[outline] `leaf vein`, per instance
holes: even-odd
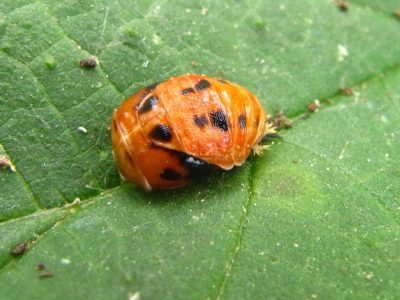
[[[246,227],[251,207],[255,193],[255,179],[254,181],[256,170],[256,163],[254,160],[251,165],[250,170],[248,177],[248,195],[243,207],[243,213],[241,217],[236,240],[235,247],[231,256],[227,263],[223,278],[217,292],[216,300],[220,300],[223,296],[225,292],[226,287],[230,278],[232,274],[233,268],[236,262],[237,257],[243,245],[243,237]]]

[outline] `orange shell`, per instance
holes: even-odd
[[[202,75],[187,74],[144,88],[131,96],[117,109],[113,111],[111,132],[115,159],[122,177],[141,186],[146,190],[154,188],[172,188],[186,185],[194,167],[209,164],[228,170],[236,166],[242,165],[255,145],[258,144],[266,131],[266,114],[257,98],[245,88],[231,82]]]

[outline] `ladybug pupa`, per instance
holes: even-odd
[[[265,147],[260,144],[262,137],[275,134],[275,130],[268,121],[268,116],[255,96],[245,88],[231,82],[202,75],[188,74],[177,77],[173,77],[166,81],[143,88],[126,99],[120,107],[114,110],[112,117],[111,133],[113,146],[113,153],[120,173],[123,179],[137,184],[148,191],[154,189],[174,188],[186,185],[190,179],[195,177],[213,167],[229,170],[236,166],[242,165],[252,151],[259,155]]]

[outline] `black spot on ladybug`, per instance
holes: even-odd
[[[155,106],[158,101],[158,98],[154,96],[151,96],[144,101],[143,105],[139,108],[138,112],[140,113],[144,113],[149,111]]]
[[[199,116],[195,115],[194,118],[194,122],[197,126],[201,128],[205,127],[208,123],[208,121],[206,115],[202,114],[204,115]]]
[[[201,91],[202,90],[210,87],[210,83],[207,80],[203,79],[201,80],[195,85],[195,89],[198,91]]]
[[[194,93],[196,91],[192,88],[186,88],[181,91],[182,95],[186,95],[190,93]]]
[[[224,112],[220,110],[218,110],[210,112],[210,118],[213,126],[218,128],[223,131],[228,131],[229,127],[226,117],[225,113]]]
[[[138,108],[146,97],[162,82],[158,82],[153,84],[152,84],[145,87],[143,90],[144,91],[140,99],[136,105],[135,107]]]
[[[163,124],[159,124],[161,125],[156,125],[151,132],[151,137],[157,140],[164,141],[171,141],[172,137],[172,134],[170,129],[167,125]]]
[[[175,181],[181,179],[182,175],[173,169],[171,168],[165,168],[160,174],[160,178],[165,179],[163,180]]]
[[[245,129],[246,127],[246,116],[243,112],[242,115],[241,113],[238,120],[239,126],[240,128]]]
[[[211,171],[214,171],[219,169],[217,165],[210,164],[198,158],[189,155],[183,152],[178,151],[153,144],[151,147],[157,148],[168,153],[173,156],[177,158],[182,166],[187,170],[186,179],[192,179],[197,178],[202,175]]]
[[[183,166],[187,169],[188,173],[187,177],[188,179],[192,179],[197,178],[215,169],[215,166],[195,157],[187,155],[183,153],[181,153],[181,155],[180,159]]]

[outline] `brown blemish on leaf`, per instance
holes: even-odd
[[[97,65],[98,64],[96,59],[94,58],[85,58],[87,59],[82,59],[79,64],[81,68],[85,68],[90,69],[95,68]]]
[[[353,90],[351,87],[345,87],[341,89],[343,90],[342,91],[345,96],[350,96],[355,95],[354,91]]]
[[[43,264],[45,263],[40,263],[36,266],[36,270],[37,268],[39,278],[44,278],[53,277],[54,275],[55,274],[47,270],[45,265]]]
[[[27,245],[26,241],[15,246],[10,252],[10,254],[14,257],[18,257],[23,255],[27,249],[28,247],[28,243]]]
[[[335,3],[338,8],[342,11],[345,12],[349,9],[349,5],[347,1],[343,0],[335,0]]]
[[[293,120],[290,119],[285,116],[283,112],[280,112],[275,115],[275,117],[271,120],[272,122],[274,127],[279,129],[282,128],[286,128],[284,129],[291,128],[293,124]]]
[[[309,111],[314,112],[318,111],[320,107],[320,103],[319,100],[316,100],[314,101],[309,104],[308,105],[307,107]]]

